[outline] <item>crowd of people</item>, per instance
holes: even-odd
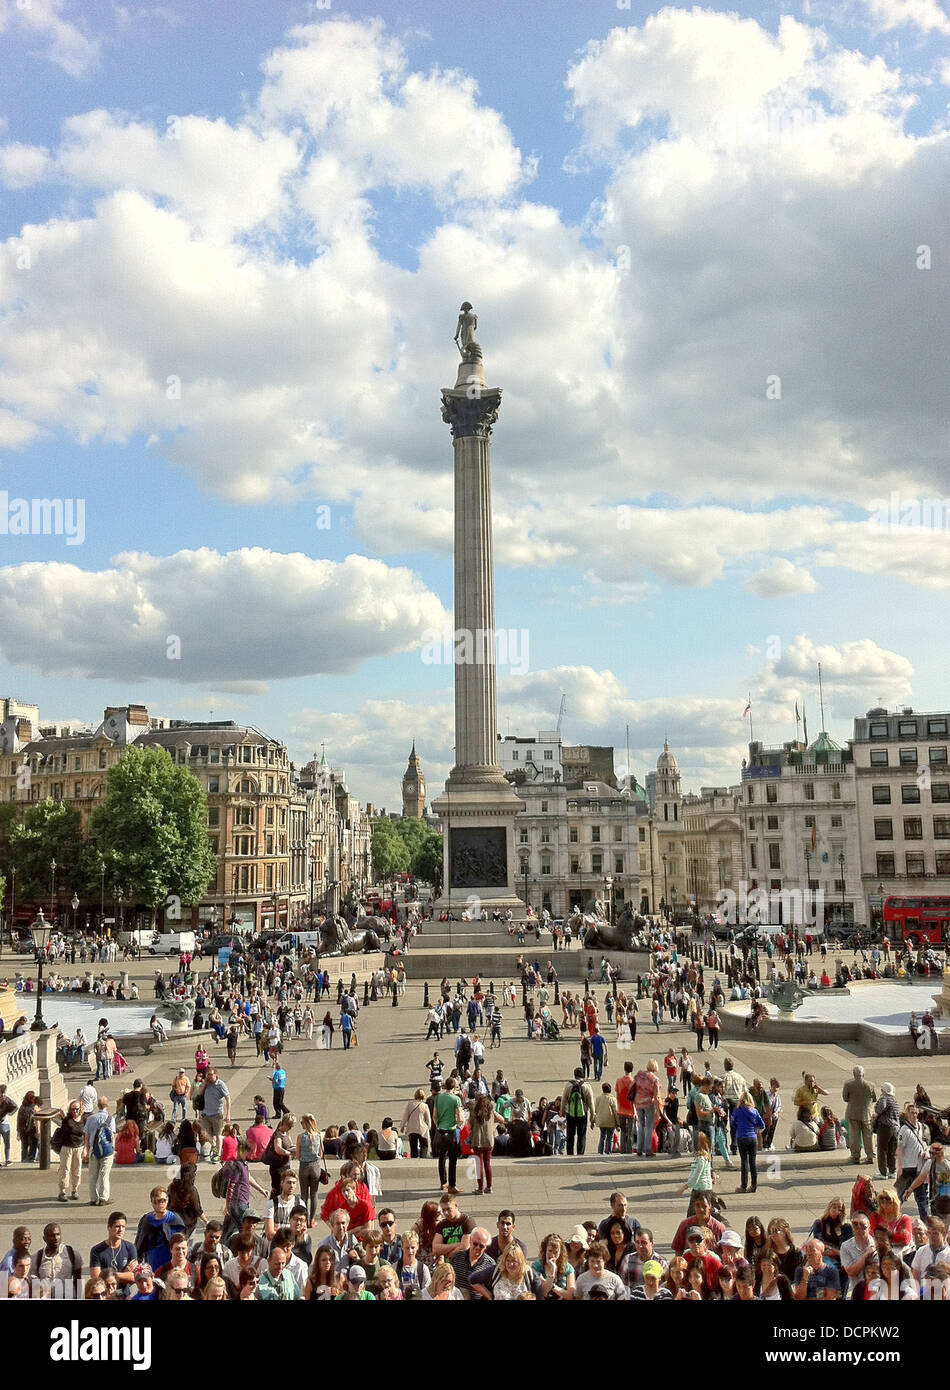
[[[592,990],[593,960],[583,987],[561,991],[554,965],[519,961],[527,1038],[576,1034],[578,1062],[558,1093],[532,1100],[484,1055],[502,1047],[506,1009],[518,1008],[515,984],[444,979],[425,1011],[425,1041],[437,1044],[411,1097],[375,1125],[351,1119],[320,1127],[313,1113],[294,1114],[286,1048],[295,1039],[358,1047],[361,1005],[354,975],[324,1014],[331,981],[312,955],[259,945],[198,979],[186,958],[169,980],[156,971],[155,995],[194,1000],[197,1036],[193,1069],[178,1068],[161,1094],[138,1079],[111,1105],[95,1084],[114,1075],[98,1051],[112,1036],[104,1018],[93,1050],[98,1068],[59,1114],[55,1137],[60,1203],[77,1202],[84,1169],[92,1206],[109,1208],[103,1235],[84,1260],[59,1221],[48,1222],[36,1252],[30,1229],[19,1226],[0,1265],[0,1293],[13,1298],[57,1296],[57,1280],[88,1300],[427,1300],[498,1299],[770,1301],[950,1298],[950,1254],[944,1222],[950,1212],[950,1120],[921,1086],[903,1103],[887,1080],[874,1084],[858,1066],[841,1091],[841,1104],[807,1071],[790,1099],[788,1133],[779,1137],[783,1092],[777,1078],[745,1077],[718,1044],[724,986],[661,932],[654,938],[649,972],[623,990],[601,960],[602,999]],[[598,1155],[624,1154],[639,1164],[666,1154],[690,1160],[678,1193],[689,1205],[667,1246],[615,1191],[603,1211],[526,1249],[508,1208],[486,1223],[480,1198],[492,1195],[492,1158],[584,1154],[595,1130]],[[848,1146],[854,1165],[873,1164],[877,1176],[857,1175],[849,1196],[828,1202],[799,1246],[784,1218],[751,1215],[739,1233],[727,1221],[722,1170],[735,1168],[738,1193],[758,1192],[758,1156],[782,1145],[799,1152]],[[432,1157],[434,1192],[413,1221],[401,1221],[381,1202],[386,1161]],[[145,1212],[113,1210],[111,1180],[114,1165],[167,1165],[171,1181],[152,1187]],[[255,1095],[250,1115],[236,1115],[226,1078],[242,1040],[270,1070],[271,1096]],[[14,1101],[0,1085],[0,1137],[8,1164],[13,1120],[26,1161],[36,1158],[36,1096]],[[661,1047],[641,1064],[610,1056],[633,1050],[639,1025],[655,1040],[667,1024],[691,1024],[702,1063],[684,1046]],[[390,965],[367,980],[363,1000],[390,997],[397,1006],[406,975]],[[479,1211],[463,1211],[460,1172]]]

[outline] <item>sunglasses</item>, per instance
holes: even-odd
[[[380,1224],[383,1228],[390,1227],[394,1227],[397,1223],[394,1221],[381,1221]]]

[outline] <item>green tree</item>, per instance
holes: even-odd
[[[206,797],[200,783],[188,769],[176,766],[163,748],[129,748],[109,772],[107,795],[90,817],[90,835],[117,882],[136,902],[150,908],[152,925],[171,894],[187,905],[199,901],[216,873],[216,858],[208,842]]]
[[[386,818],[378,818],[373,821],[371,851],[374,877],[381,883],[392,881],[396,874],[409,871],[411,862],[409,850],[404,839],[394,827],[395,823]]]
[[[441,884],[443,868],[443,836],[427,828],[424,839],[420,842],[413,855],[411,869],[414,878],[435,886]]]
[[[49,798],[27,806],[21,819],[9,830],[10,859],[17,870],[17,901],[49,902],[53,886],[53,876],[50,864],[54,858],[57,865],[55,880],[57,899],[65,898],[85,886],[85,847],[81,831],[81,818],[78,809],[66,802]]]
[[[409,852],[410,860],[416,854],[430,832],[424,821],[418,818],[407,818],[390,822],[396,833],[405,843]]]

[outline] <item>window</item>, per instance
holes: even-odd
[[[920,788],[915,784],[902,784],[901,789],[901,799],[903,804],[918,804],[920,801]]]
[[[948,752],[947,747],[933,747],[929,749],[929,762],[931,766],[945,766],[948,762]]]
[[[748,828],[751,832],[755,830],[755,821],[754,817],[748,817]]]
[[[946,736],[947,732],[947,722],[946,718],[928,719],[927,732],[929,736],[941,735]]]
[[[923,839],[922,819],[918,817],[912,818],[904,818],[904,839]],[[950,825],[950,819],[947,824]]]
[[[935,839],[950,838],[950,817],[944,816],[935,816],[933,823],[933,833]]]
[[[950,802],[950,783],[933,783],[931,787],[931,798],[932,802]]]
[[[272,794],[274,791],[274,776],[266,776],[266,792]]]
[[[540,831],[540,844],[550,844],[550,831],[548,827],[543,827]]]
[[[641,854],[639,857],[639,869],[641,873],[645,873],[647,869],[646,856]]]
[[[767,816],[767,829],[771,831],[777,831],[779,828],[779,820],[778,816],[772,815]]]
[[[592,843],[599,843],[601,839],[601,827],[597,825],[591,827]]]
[[[543,753],[543,759],[546,761],[553,761],[553,750],[549,749],[545,749]]]
[[[750,857],[750,864],[751,868],[756,869],[757,867],[757,846],[752,842],[749,847]]]
[[[870,749],[870,762],[872,766],[888,766],[888,750],[885,748],[881,749]]]
[[[265,890],[273,890],[273,866],[269,864],[265,868]]]
[[[209,762],[212,764],[218,764],[220,761],[220,749],[217,747],[210,747]]]
[[[921,853],[907,853],[905,856],[905,871],[908,876],[923,876],[925,871],[924,866],[924,855]]]
[[[244,794],[250,794],[251,790],[251,784],[249,779],[242,779],[239,784],[238,789],[239,793]]]
[[[917,721],[913,719],[908,720],[902,719],[899,722],[898,731],[900,736],[907,736],[916,737],[918,732],[917,727]]]
[[[80,771],[82,768],[82,761],[81,757],[75,757],[74,760],[74,771]]]
[[[266,810],[265,824],[269,826],[274,826],[274,808],[269,806]]]
[[[551,875],[551,863],[549,859],[542,859],[541,866],[541,875]]]
[[[891,788],[887,785],[872,785],[872,804],[891,804]]]
[[[778,799],[777,794],[777,788],[769,782],[766,787],[766,802],[769,804],[776,804]]]
[[[74,782],[74,798],[80,798],[82,794],[82,782]]]
[[[243,746],[240,750],[240,762],[249,764],[252,760],[252,748],[249,746]]]
[[[845,879],[836,879],[834,885],[834,892],[842,894],[845,892]]]
[[[803,796],[806,801],[814,801],[815,797],[815,792],[814,783],[808,782],[803,784]]]
[[[615,856],[614,865],[614,873],[620,875],[624,874],[624,861],[622,856]]]
[[[874,838],[877,840],[889,840],[893,838],[893,825],[891,819],[876,819],[874,821]]]
[[[542,800],[540,809],[542,813],[548,812],[549,808],[549,802],[546,800]]]
[[[578,843],[578,828],[572,825],[569,829],[569,843]],[[643,834],[641,829],[641,839]]]
[[[106,768],[106,750],[100,749],[98,756],[98,766],[100,770]]]
[[[523,827],[519,829],[519,844],[528,844],[528,830]]]
[[[869,726],[869,737],[873,739],[876,738],[887,738],[888,734],[888,726],[886,721],[872,721]]]
[[[592,855],[592,873],[602,873],[602,854],[596,853]]]
[[[754,788],[750,785],[747,789],[747,800],[750,805],[754,802]]]
[[[217,856],[219,852],[219,838],[216,836],[208,836],[208,842],[211,852]]]
[[[645,842],[645,827],[638,827],[638,840],[641,844]]]
[[[511,755],[512,761],[519,761],[519,750],[512,750]]]
[[[768,846],[769,869],[781,869],[781,845],[771,841]]]
[[[944,853],[937,853],[935,859],[935,867],[937,875],[946,875],[950,876],[950,854]]]
[[[805,828],[810,829],[815,828],[816,824],[816,820],[814,815],[806,815],[804,819]]]
[[[841,800],[841,788],[839,782],[833,782],[831,789],[831,799],[836,800]]]
[[[613,828],[613,838],[615,842],[622,842],[623,838],[623,829],[622,825],[615,825]]]
[[[876,854],[876,875],[879,877],[893,877],[895,873],[895,857],[893,854],[881,853]]]
[[[274,838],[273,834],[267,834],[265,838],[266,848],[265,852],[269,855],[274,854]]]
[[[254,824],[253,815],[253,808],[249,807],[237,807],[235,811],[235,824],[246,826],[250,826]]]
[[[216,807],[208,808],[208,820],[207,822],[210,827],[217,827],[219,824],[219,809]]]
[[[579,860],[576,858],[571,858],[570,863],[570,871],[572,874],[579,873]]]
[[[217,794],[219,791],[219,776],[210,776],[208,782],[208,790],[209,794]]]
[[[916,747],[907,747],[899,749],[899,763],[903,766],[908,766],[917,767],[917,751]]]
[[[843,818],[839,815],[831,815],[831,828],[841,828],[843,824]]]

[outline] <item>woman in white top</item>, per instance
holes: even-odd
[[[428,1152],[431,1117],[426,1101],[426,1093],[421,1087],[414,1092],[414,1098],[407,1103],[400,1122],[400,1132],[408,1137],[410,1146],[410,1154],[411,1158],[426,1157]]]

